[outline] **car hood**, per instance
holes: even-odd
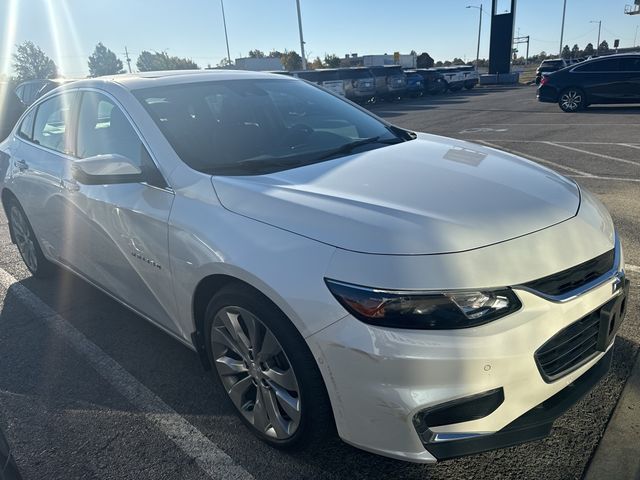
[[[530,161],[496,150],[461,141],[420,133],[417,139],[312,165],[260,176],[213,176],[212,183],[223,206],[233,212],[346,250],[376,254],[433,254],[457,252],[478,248],[528,234],[564,221],[576,215],[580,202],[580,193],[575,183]]]

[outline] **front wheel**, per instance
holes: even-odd
[[[324,439],[332,433],[334,422],[326,390],[315,360],[302,337],[284,314],[259,293],[241,285],[225,287],[213,297],[207,309],[206,323],[208,340],[207,351],[217,377],[242,420],[254,434],[270,445],[280,448],[298,448]]]
[[[18,248],[20,254],[26,266],[33,276],[40,278],[45,278],[50,276],[54,270],[54,265],[46,259],[42,251],[31,226],[24,211],[17,200],[9,200],[8,208],[9,216],[9,225],[12,238]]]
[[[577,88],[567,88],[561,92],[559,99],[559,106],[564,112],[573,113],[584,109],[587,105],[584,93],[583,91]]]

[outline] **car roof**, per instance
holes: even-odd
[[[143,88],[169,85],[215,81],[219,81],[241,79],[279,79],[284,81],[291,80],[290,77],[269,73],[222,69],[220,70],[182,70],[164,71],[144,72],[129,74],[122,74],[79,80],[73,83],[73,87],[95,86],[100,84],[109,83],[116,83],[129,90],[135,90]]]

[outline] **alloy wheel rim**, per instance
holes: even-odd
[[[14,206],[11,210],[11,223],[14,236],[17,246],[23,260],[29,269],[33,272],[37,270],[38,264],[36,253],[35,242],[31,235],[31,231],[27,224],[25,217],[18,208]]]
[[[292,437],[299,427],[301,416],[301,405],[299,384],[290,362],[271,330],[253,314],[241,307],[229,306],[220,310],[214,318],[212,329],[211,344],[216,369],[229,396],[235,406],[249,423],[261,433],[278,440],[285,440]]]
[[[575,91],[570,91],[562,95],[561,99],[563,107],[569,110],[576,110],[582,101],[581,94]]]

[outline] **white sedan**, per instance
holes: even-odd
[[[259,73],[223,71],[215,72],[162,72],[82,80],[56,89],[30,107],[0,149],[0,190],[12,237],[31,273],[44,277],[60,266],[72,271],[196,351],[226,391],[244,423],[263,440],[276,447],[308,446],[337,434],[346,442],[366,450],[403,460],[428,463],[544,437],[556,418],[591,388],[608,369],[611,345],[624,315],[628,289],[621,247],[609,214],[593,196],[570,180],[525,159],[470,143],[399,129],[345,100],[298,79]]]

